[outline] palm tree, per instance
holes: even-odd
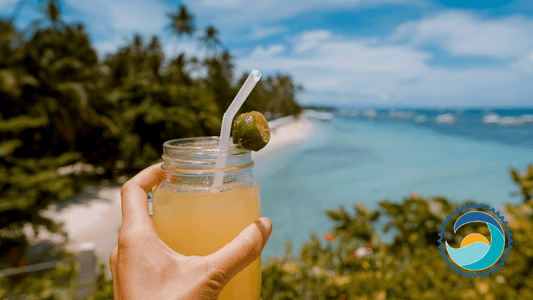
[[[231,61],[232,57],[228,51],[225,51],[222,55],[218,56],[209,57],[205,59],[203,64],[207,72],[207,76],[205,80],[206,86],[214,92],[215,100],[222,111],[229,106],[236,93],[232,87],[233,75],[233,66]]]
[[[296,101],[295,96],[297,93],[303,91],[303,86],[294,83],[292,77],[288,75],[277,74],[273,77],[269,77],[264,81],[267,86],[267,90],[269,91],[269,100],[266,107],[266,110],[271,112],[275,118],[287,115],[293,115],[300,112],[301,108]]]
[[[220,45],[221,47],[221,42],[219,38],[218,39],[219,32],[213,25],[209,25],[205,30],[204,36],[200,37],[200,43],[203,44],[208,52],[216,52],[216,50]]]
[[[168,26],[175,35],[180,39],[184,35],[192,36],[195,30],[194,20],[194,16],[189,13],[185,5],[180,5],[175,13],[168,13],[167,16],[171,22]]]
[[[108,112],[111,105],[107,105],[105,99],[99,95],[98,83],[101,77],[97,67],[97,57],[82,26],[75,26],[64,25],[60,20],[59,6],[55,0],[51,0],[46,5],[45,18],[50,21],[50,28],[35,28],[36,32],[28,40],[24,39],[18,40],[16,30],[12,25],[0,21],[0,48],[3,55],[0,59],[0,134],[0,159],[1,173],[6,175],[0,179],[0,230],[7,233],[0,237],[1,251],[0,265],[5,262],[5,251],[11,248],[15,251],[23,251],[28,242],[26,235],[22,229],[27,223],[36,228],[42,226],[51,232],[56,232],[59,228],[52,218],[39,214],[52,203],[62,200],[73,194],[79,188],[78,181],[67,175],[60,175],[56,169],[80,160],[83,152],[97,152],[100,143],[87,135],[102,136],[105,124],[101,123],[99,111]],[[17,177],[18,181],[10,180]]]
[[[47,5],[45,9],[45,13],[47,18],[51,21],[53,25],[59,22],[61,22],[60,15],[60,8],[58,3],[54,0],[50,0]]]

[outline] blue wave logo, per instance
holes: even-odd
[[[438,235],[441,237],[439,241],[441,244],[439,247],[442,251],[445,260],[452,265],[452,270],[454,269],[454,265],[450,263],[450,260],[463,269],[468,270],[464,272],[458,269],[457,272],[465,273],[476,276],[481,275],[487,275],[494,270],[481,274],[476,273],[472,274],[468,271],[482,271],[490,268],[496,264],[500,259],[506,248],[506,235],[504,229],[498,220],[490,214],[484,211],[470,211],[460,216],[454,223],[454,234],[460,228],[465,225],[476,222],[484,223],[488,226],[490,233],[490,242],[485,236],[478,233],[472,233],[463,238],[459,248],[454,248],[449,245],[447,241],[442,245],[442,237],[444,229],[451,218],[458,212],[469,208],[480,207],[493,212],[502,220],[508,233],[508,245],[507,249],[511,249],[510,242],[511,242],[509,229],[501,216],[492,209],[478,205],[473,206],[469,206],[458,209],[444,222],[444,226],[441,228],[442,232]],[[507,257],[505,257],[495,269],[499,269],[499,266],[503,264]],[[445,247],[447,255],[443,252]],[[506,256],[510,252],[507,251]]]

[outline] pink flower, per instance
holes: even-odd
[[[327,232],[323,235],[323,239],[327,242],[334,242],[336,240],[336,236],[333,234],[329,232]]]
[[[366,246],[367,249],[370,250],[372,249],[372,245],[370,241],[367,241],[365,246]]]

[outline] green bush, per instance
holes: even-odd
[[[502,267],[489,276],[470,277],[457,274],[447,266],[438,248],[438,234],[445,218],[461,205],[451,203],[443,197],[424,198],[415,193],[398,204],[385,201],[378,202],[379,208],[374,211],[361,204],[355,204],[355,212],[352,216],[343,207],[326,213],[334,223],[333,232],[326,233],[321,240],[314,234],[302,247],[297,258],[292,254],[292,247],[289,243],[284,257],[272,258],[263,268],[262,299],[532,299],[533,295],[533,206],[530,183],[533,178],[533,165],[529,165],[525,173],[519,174],[515,169],[511,169],[511,174],[518,186],[524,202],[517,205],[504,205],[502,209],[514,240],[508,259]],[[391,231],[393,236],[390,242],[382,242],[378,227],[385,233]]]
[[[41,214],[52,205],[65,200],[79,192],[83,183],[105,180],[115,180],[134,174],[161,158],[163,144],[166,140],[194,136],[219,135],[222,115],[240,87],[234,78],[232,56],[218,41],[218,31],[212,25],[196,38],[192,15],[182,5],[176,14],[170,14],[170,27],[180,39],[183,35],[198,39],[199,44],[208,50],[204,58],[187,57],[182,53],[165,61],[159,39],[155,36],[147,43],[137,34],[132,41],[100,61],[83,26],[79,24],[68,24],[62,21],[60,7],[55,0],[44,1],[43,19],[37,20],[28,28],[21,30],[15,28],[10,20],[0,18],[0,142],[0,268],[24,264],[21,258],[13,253],[25,253],[28,244],[27,231],[23,231],[24,226],[30,225],[36,233],[40,230],[61,233],[61,227],[53,220]],[[262,92],[260,102],[249,101],[248,108],[266,112],[270,98],[274,99],[273,113],[291,114],[300,108],[294,100],[295,90],[285,90],[292,85],[292,79],[287,75],[264,78],[267,83],[281,76],[285,79],[283,86],[268,85],[267,91],[258,84]]]
[[[183,5],[170,15],[170,27],[178,38],[197,38],[206,55],[200,58],[179,53],[173,58],[165,59],[158,38],[154,37],[146,44],[140,36],[134,36],[131,42],[100,61],[83,26],[63,23],[56,0],[46,2],[45,19],[24,30],[17,30],[9,20],[0,20],[0,115],[0,268],[23,265],[28,239],[23,229],[27,224],[35,231],[61,232],[61,226],[42,214],[51,204],[62,201],[79,192],[82,183],[96,179],[114,180],[120,175],[131,175],[160,158],[163,141],[174,138],[218,134],[223,113],[248,74],[234,75],[232,55],[221,45],[216,28],[209,26],[197,37],[192,16]],[[531,200],[533,168],[530,164],[526,173],[510,172],[524,201],[519,205],[506,205],[505,209],[514,240],[512,252],[502,269],[489,277],[473,279],[459,276],[445,265],[437,248],[436,237],[443,220],[457,206],[442,198],[424,198],[414,195],[398,203],[382,201],[376,211],[357,204],[353,215],[342,208],[327,213],[334,223],[332,232],[321,239],[314,234],[295,257],[289,244],[285,257],[272,259],[263,269],[263,299],[425,299],[464,299],[468,298],[499,299],[533,299],[533,241],[533,205]],[[75,288],[75,264],[67,264],[23,278],[1,278],[0,297],[23,292],[35,299],[70,299]],[[242,110],[257,110],[274,117],[298,113],[301,109],[294,96],[303,89],[287,74],[277,74],[261,79]],[[107,299],[112,295],[111,281],[101,272],[96,283],[98,291],[91,299]],[[391,242],[383,242],[378,229],[393,237]]]
[[[124,179],[160,159],[163,141],[184,137],[212,135],[219,135],[222,115],[240,87],[233,71],[233,57],[219,41],[217,28],[210,26],[197,33],[193,23],[194,17],[184,5],[169,15],[169,29],[179,38],[196,39],[205,52],[202,58],[179,53],[165,60],[159,40],[156,35],[147,42],[135,34],[129,43],[100,61],[82,24],[66,24],[62,19],[60,6],[56,0],[41,1],[43,17],[34,21],[28,28],[18,29],[11,23],[15,17],[0,20],[0,133],[0,269],[23,266],[28,263],[25,255],[29,245],[28,228],[35,233],[43,231],[65,235],[60,225],[42,213],[55,204],[60,204],[80,191],[84,183]],[[286,115],[300,110],[293,96],[299,89],[289,89],[295,85],[289,75],[265,76],[256,89],[262,91],[253,95],[258,102],[248,101],[247,109]],[[5,278],[0,281],[0,287],[4,294],[24,287],[29,289],[29,294],[39,295],[42,286],[52,292],[62,288],[52,278],[57,278],[57,269],[27,277],[22,282]]]

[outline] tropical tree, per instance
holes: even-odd
[[[184,5],[180,5],[177,10],[177,11],[172,13],[168,13],[167,16],[170,20],[170,24],[168,26],[175,35],[180,39],[184,35],[192,36],[196,29],[194,23],[194,16],[188,12],[188,8]]]
[[[199,38],[200,44],[201,46],[205,47],[206,51],[206,57],[208,57],[216,54],[218,49],[222,44],[219,38],[219,31],[212,25],[210,25],[205,28],[204,35]]]
[[[515,184],[519,186],[519,192],[512,193],[512,196],[516,196],[520,195],[523,197],[523,201],[527,203],[532,200],[533,188],[533,164],[529,164],[525,172],[521,175],[516,168],[511,168],[510,171],[511,177]]]
[[[52,0],[48,1],[44,9],[44,14],[49,22],[51,23],[51,27],[55,29],[59,29],[61,27],[65,25],[61,18],[60,6],[56,0]]]
[[[59,232],[61,227],[43,213],[52,204],[66,199],[80,190],[80,183],[72,173],[63,168],[76,162],[104,163],[113,151],[101,151],[110,148],[106,134],[113,125],[111,118],[102,113],[112,106],[100,90],[102,73],[96,56],[82,25],[62,26],[58,25],[39,29],[27,40],[23,40],[11,25],[2,20],[0,24],[1,47],[3,54],[0,58],[0,113],[0,157],[1,165],[0,186],[2,197],[0,203],[0,241],[2,254],[0,261],[1,266],[18,266],[25,263],[24,255],[28,242],[28,227],[36,233],[43,230]],[[60,23],[59,12],[49,9],[49,16],[53,22]],[[47,8],[57,8],[53,0]]]
[[[207,75],[204,81],[207,87],[212,90],[217,104],[221,110],[225,110],[228,107],[235,96],[238,90],[233,84],[233,66],[231,54],[226,50],[220,56],[209,57],[204,60],[204,66],[207,71]]]
[[[164,71],[162,67],[163,56],[157,39],[153,38],[146,46],[141,37],[137,35],[130,44],[125,46],[115,54],[107,57],[105,64],[109,67],[112,79],[111,94],[120,114],[120,125],[121,131],[118,146],[120,152],[119,159],[121,168],[134,172],[159,159],[161,155],[162,145],[166,140],[183,137],[216,134],[220,127],[220,114],[214,98],[212,90],[203,88],[200,81],[193,81],[185,71],[186,62],[183,54],[171,61]]]
[[[273,119],[289,115],[298,115],[301,111],[301,107],[296,101],[296,95],[303,90],[302,86],[294,82],[291,76],[287,74],[277,74],[273,76],[264,76],[258,83],[250,95],[248,100],[243,104],[241,111],[245,111],[256,110],[264,113],[267,119]],[[239,85],[242,85],[249,74],[244,73],[239,81]]]
[[[186,68],[189,63],[186,59],[184,53],[181,53],[175,58],[170,61],[168,65],[163,72],[164,76],[164,82],[166,83],[183,84],[188,86],[192,85],[193,81],[190,75],[186,70]]]
[[[46,231],[66,237],[60,226],[44,212],[55,204],[59,206],[81,190],[82,184],[92,180],[116,180],[137,172],[160,158],[163,142],[170,139],[194,136],[215,135],[219,134],[221,115],[237,92],[231,53],[227,50],[213,54],[201,60],[195,57],[187,58],[184,53],[165,59],[159,39],[156,35],[146,42],[140,35],[133,35],[131,42],[100,61],[82,24],[66,24],[61,17],[61,3],[56,0],[44,1],[42,18],[36,20],[23,32],[12,25],[17,9],[10,20],[0,20],[0,130],[0,268],[18,267],[33,262],[27,259],[30,238],[39,232]],[[71,263],[49,270],[22,276],[4,277],[0,278],[0,299],[11,293],[25,293],[30,297],[47,297],[51,299],[66,297],[64,291],[72,291],[77,267]],[[169,26],[179,39],[194,34],[194,18],[183,5],[177,12],[169,15],[171,22]],[[209,26],[200,42],[207,49],[223,49],[214,26]],[[263,87],[259,87],[261,101],[249,105],[248,109],[264,111],[269,98]],[[108,297],[110,282],[102,274],[97,284],[105,291],[92,297],[96,299]],[[17,8],[23,5],[25,1],[19,1]]]
[[[314,233],[301,248],[298,255],[294,255],[290,243],[284,257],[273,258],[263,268],[262,299],[525,299],[533,298],[533,284],[531,280],[533,273],[533,243],[531,239],[533,232],[533,207],[529,182],[533,180],[533,165],[529,165],[522,174],[512,167],[511,172],[523,198],[524,202],[499,208],[510,228],[512,242],[509,256],[499,258],[505,264],[489,276],[462,276],[447,265],[438,246],[439,234],[444,221],[459,207],[467,203],[452,203],[443,197],[425,198],[416,193],[398,202],[380,201],[376,210],[372,210],[364,205],[356,203],[353,215],[342,207],[326,212],[334,224],[332,231],[324,234],[322,240]],[[458,233],[446,237],[448,243],[458,245],[467,232]],[[486,225],[480,224],[474,231],[484,234],[489,234]],[[379,230],[386,230],[388,242],[382,241]]]

